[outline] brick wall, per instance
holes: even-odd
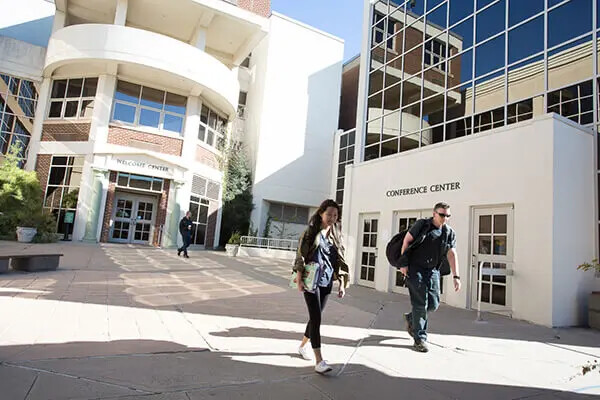
[[[218,201],[210,201],[209,203],[208,218],[206,231],[205,242],[205,248],[208,249],[212,248],[219,245],[215,243],[215,237],[217,220],[218,206]]]
[[[203,164],[207,165],[215,169],[220,169],[219,163],[219,159],[216,154],[205,148],[201,146],[197,146],[196,157],[196,161]]]
[[[102,228],[100,242],[107,242],[109,237],[110,224],[111,214],[112,213],[115,196],[115,191],[117,175],[117,172],[113,171],[110,171],[109,182],[106,199],[106,203],[104,212]]]
[[[239,7],[250,11],[257,14],[265,17],[269,17],[271,13],[271,9],[270,0],[238,0],[237,2]]]
[[[35,169],[36,173],[44,194],[45,195],[49,172],[51,164],[52,155],[48,154],[38,154],[37,157]]]
[[[181,138],[170,137],[138,131],[121,127],[112,126],[109,128],[108,143],[125,146],[138,148],[171,155],[181,156],[183,141]]]
[[[87,123],[65,121],[58,123],[45,123],[43,124],[41,141],[88,141],[91,123],[87,122]]]
[[[164,181],[162,193],[159,197],[159,201],[157,213],[155,221],[154,238],[153,236],[152,243],[154,246],[158,246],[160,243],[160,239],[159,235],[161,234],[160,228],[161,224],[164,228],[167,212],[168,199],[168,195],[170,186],[170,180],[165,179]]]

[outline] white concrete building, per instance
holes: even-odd
[[[349,121],[353,110],[343,112],[334,154],[337,177],[330,190],[344,203],[343,223],[354,283],[381,290],[407,293],[407,289],[396,286],[397,270],[388,264],[384,251],[391,236],[423,217],[431,217],[433,206],[441,200],[450,204],[452,217],[449,223],[456,231],[462,291],[455,293],[450,278],[442,282],[442,300],[453,306],[494,311],[548,326],[580,325],[586,323],[588,294],[600,288],[600,278],[576,270],[577,266],[596,257],[598,249],[598,200],[597,102],[599,80],[595,1],[573,0],[560,3],[487,1],[474,3],[460,0],[430,1],[364,1],[363,51],[359,60],[354,60],[344,68],[342,104],[357,98],[355,129]],[[567,18],[579,21],[577,30],[565,32],[558,22]],[[360,61],[360,76],[353,72]]]
[[[2,0],[16,12],[0,17],[0,60],[2,120],[7,122],[2,134],[1,153],[6,153],[10,144],[19,142],[27,169],[36,170],[45,193],[44,206],[57,215],[59,232],[65,232],[74,240],[105,241],[173,246],[177,243],[177,223],[185,211],[192,210],[194,225],[193,244],[211,249],[219,244],[223,179],[223,150],[232,139],[244,142],[251,158],[254,181],[255,227],[262,232],[266,220],[268,201],[290,210],[289,203],[307,208],[318,204],[328,194],[329,168],[320,166],[331,156],[339,102],[339,90],[343,41],[277,14],[271,14],[270,1],[174,0],[157,2],[148,0],[114,0],[108,1],[58,0],[53,4],[38,0]],[[303,173],[324,170],[323,175],[309,181]],[[44,25],[51,17],[52,23],[43,41]],[[294,222],[306,223],[307,218],[294,216]],[[39,34],[32,36],[27,24]]]

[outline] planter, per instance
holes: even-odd
[[[37,232],[37,228],[27,227],[17,227],[16,229],[17,237],[19,242],[24,242],[28,243],[32,241]]]
[[[226,252],[227,255],[230,256],[234,257],[237,256],[239,249],[240,246],[236,244],[226,244],[225,248]]]
[[[600,292],[592,292],[589,297],[588,310],[588,323],[590,327],[595,329],[600,330]]]

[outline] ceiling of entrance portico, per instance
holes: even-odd
[[[209,0],[128,0],[127,25],[166,35],[188,43],[192,40],[196,29],[200,26],[204,26],[206,30],[206,47],[222,53],[235,54],[243,47],[249,38],[260,31],[265,23],[265,19],[247,11],[223,1]],[[113,23],[116,9],[117,0],[56,0],[57,9],[64,11],[63,7],[67,7],[68,24],[91,23]]]

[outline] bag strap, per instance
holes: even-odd
[[[442,243],[439,250],[438,263],[438,268],[441,266],[443,257],[444,255],[444,251],[446,248],[449,241],[450,230],[448,228],[446,224],[444,224],[442,228],[442,232],[441,235],[442,239]]]

